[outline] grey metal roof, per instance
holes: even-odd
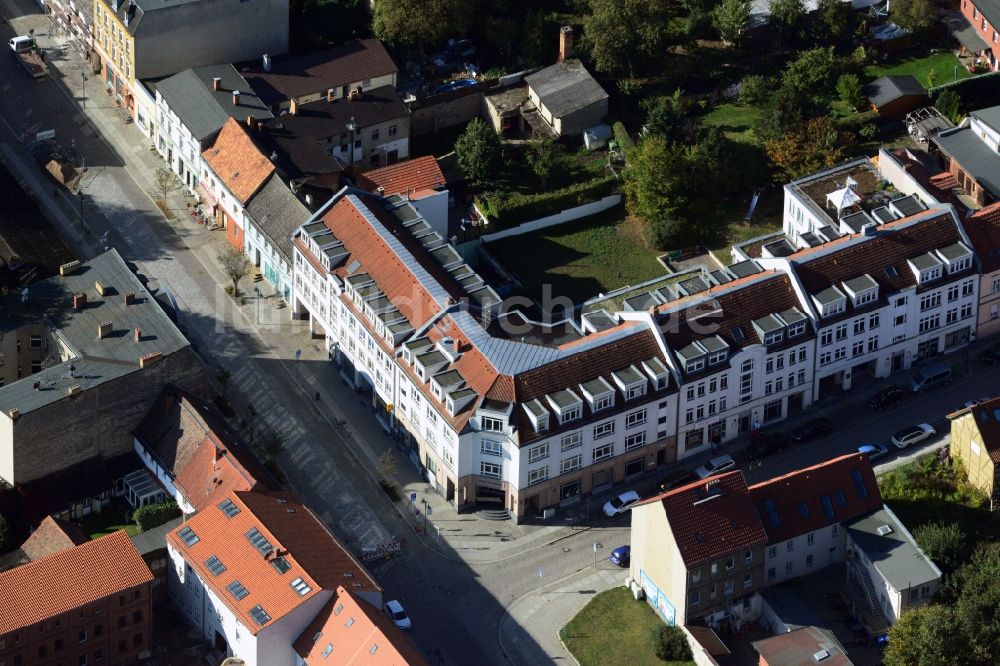
[[[306,220],[310,218],[311,213],[298,199],[275,172],[269,178],[264,185],[247,203],[245,211],[252,221],[254,226],[264,235],[287,264],[291,266],[292,256],[292,234]]]
[[[699,339],[699,342],[706,351],[710,353],[718,351],[727,350],[729,347],[728,343],[720,336],[716,334]]]
[[[555,117],[563,117],[609,97],[578,59],[570,59],[554,64],[524,78],[531,90],[535,92],[546,109]]]
[[[930,139],[947,155],[954,158],[962,168],[967,172],[978,182],[995,196],[1000,196],[1000,156],[975,135],[971,128],[966,126],[943,131]]]
[[[891,75],[878,78],[866,85],[863,90],[864,94],[875,107],[881,107],[888,103],[907,96],[927,96],[927,92],[918,80],[911,75]]]
[[[942,573],[918,547],[914,539],[887,505],[882,508],[858,518],[845,522],[850,537],[865,554],[882,576],[898,591],[904,590],[939,579]],[[879,534],[879,528],[887,524],[893,531],[884,535]]]
[[[975,117],[982,122],[1000,133],[1000,106],[994,106],[974,111],[969,114]]]
[[[890,202],[890,205],[897,209],[903,216],[908,217],[923,211],[927,208],[919,198],[915,195],[898,198]]]
[[[990,46],[977,30],[961,12],[957,10],[941,10],[941,18],[954,38],[971,52],[976,53],[989,49]]]
[[[780,317],[789,325],[805,320],[806,316],[797,308],[792,308],[779,313]]]
[[[602,377],[597,377],[596,379],[590,380],[582,383],[580,387],[592,396],[600,396],[611,392],[615,389]]]
[[[556,406],[561,409],[564,409],[580,403],[581,401],[580,397],[576,395],[576,393],[569,389],[564,389],[547,395],[547,398]]]
[[[862,275],[843,282],[845,287],[855,294],[878,286],[877,282],[867,274]]]
[[[113,248],[83,264],[70,275],[56,276],[30,286],[27,303],[21,303],[21,298],[12,294],[3,300],[3,311],[8,322],[19,317],[24,321],[37,320],[38,313],[44,313],[47,325],[69,351],[69,359],[0,388],[0,410],[5,414],[16,408],[23,414],[68,398],[68,387],[78,385],[85,392],[91,388],[140,370],[139,357],[157,351],[165,357],[190,345]],[[78,312],[72,308],[72,295],[85,292],[88,305]],[[97,339],[98,326],[106,322],[112,322],[112,333],[103,339]],[[97,294],[94,284],[99,281],[109,291],[104,297]],[[124,294],[135,292],[137,302],[125,306]],[[133,332],[136,327],[141,330],[142,340],[136,343]],[[40,382],[40,390],[34,390],[34,382]]]
[[[938,250],[938,253],[950,262],[970,255],[972,251],[962,243],[958,242]]]
[[[221,129],[230,116],[244,123],[249,116],[262,120],[272,118],[272,114],[251,89],[249,85],[232,65],[227,63],[187,69],[156,83],[157,91],[178,118],[197,140],[202,141]],[[211,89],[214,77],[221,78],[221,88],[218,92]],[[233,91],[239,91],[239,105],[232,104]]]
[[[916,270],[921,271],[942,265],[942,261],[930,253],[926,253],[910,258],[908,261]]]
[[[815,295],[814,298],[820,303],[824,305],[832,303],[845,298],[844,294],[841,293],[840,290],[835,287],[831,286]]]
[[[166,534],[180,525],[183,521],[183,516],[178,516],[157,527],[130,537],[131,542],[141,556],[158,550],[166,548]]]
[[[753,325],[761,334],[765,334],[771,332],[779,330],[784,328],[784,323],[777,318],[774,314],[769,314],[764,317],[759,318],[752,321]]]

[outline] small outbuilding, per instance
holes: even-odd
[[[926,90],[916,78],[910,75],[893,75],[879,78],[866,85],[863,90],[872,107],[881,117],[893,119],[902,118],[912,111],[925,106],[929,103],[929,98]]]

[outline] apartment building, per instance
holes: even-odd
[[[963,228],[970,241],[980,266],[979,277],[979,298],[976,337],[980,339],[1000,333],[1000,250],[1000,202],[996,202],[976,211],[964,219]]]
[[[358,179],[358,188],[384,196],[400,195],[409,200],[420,215],[430,224],[433,229],[444,237],[448,236],[449,193],[446,180],[436,158],[432,156],[424,156],[360,173]]]
[[[345,381],[369,397],[375,415],[387,430],[395,433],[428,480],[450,501],[465,509],[478,502],[497,502],[520,518],[578,501],[587,494],[674,459],[676,392],[658,336],[642,321],[626,321],[593,335],[585,335],[572,320],[545,327],[514,313],[500,313],[500,299],[403,197],[381,197],[345,189],[318,211],[296,234],[294,311],[309,315],[311,330],[326,337],[331,360],[338,364]]]
[[[1000,27],[1000,8],[988,0],[962,0],[960,8],[962,17],[968,22],[964,29],[952,31],[955,35],[967,49],[978,57],[978,61],[985,63],[995,72],[998,68],[998,58],[1000,58]]]
[[[178,2],[163,2],[156,0],[93,0],[93,47],[101,62],[101,76],[109,92],[154,144],[156,135],[156,101],[153,88],[143,80],[163,78],[192,67],[247,60],[265,53],[285,53],[288,49],[288,0],[182,0]]]
[[[152,622],[151,585],[154,577],[122,529],[113,533],[52,554],[0,573],[0,590],[4,590],[3,612],[0,616],[0,662],[14,665],[101,664],[120,665],[133,664],[151,654]]]
[[[237,250],[244,251],[246,242],[244,228],[244,210],[249,201],[262,187],[275,170],[274,164],[258,147],[252,139],[245,126],[233,118],[228,118],[211,146],[202,153],[202,174],[198,191],[205,205],[210,207],[214,223],[227,231],[227,239]]]
[[[244,242],[244,251],[266,280],[286,303],[290,303],[294,277],[293,268],[292,234],[311,216],[311,212],[290,189],[277,173],[273,173],[249,200],[243,211]]]
[[[167,548],[170,565],[167,592],[199,634],[226,655],[240,659],[249,666],[293,666],[299,662],[294,644],[331,601],[340,603],[336,592],[341,588],[379,609],[382,603],[381,587],[311,511],[291,493],[230,491],[207,506],[167,535]]]
[[[41,321],[25,322],[14,319],[6,321],[0,328],[0,387],[41,371],[44,363],[50,352],[50,343],[44,325]]]
[[[751,500],[742,472],[734,471],[678,488],[642,502],[631,509],[631,557],[629,575],[631,589],[653,607],[664,622],[671,625],[703,624],[714,627],[728,617],[740,622],[756,620],[760,612],[760,596],[757,591],[763,586],[764,548],[768,538]]]

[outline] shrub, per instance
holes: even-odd
[[[921,526],[915,529],[913,534],[919,546],[940,566],[947,570],[951,570],[959,564],[965,557],[967,545],[967,535],[958,525],[941,522],[933,522]]]
[[[675,626],[660,625],[654,629],[654,643],[656,656],[663,661],[690,661],[693,656],[683,630]]]
[[[758,75],[747,75],[739,82],[738,103],[748,106],[757,106],[762,104],[768,99],[769,91],[765,77]]]
[[[853,132],[860,134],[865,127],[871,125],[877,125],[878,121],[878,113],[874,111],[868,111],[855,113],[842,117],[834,119],[833,123],[836,128],[841,131]]]
[[[616,121],[613,125],[613,129],[615,140],[618,144],[620,149],[624,150],[633,147],[634,143],[630,135],[622,122]]]
[[[496,227],[506,227],[555,214],[563,210],[595,201],[614,192],[618,184],[617,177],[606,175],[558,190],[533,194],[520,194],[502,195],[494,192],[476,200],[479,209]]]
[[[856,109],[862,106],[864,99],[862,88],[859,78],[853,74],[845,74],[839,77],[836,87],[840,100],[851,108]]]
[[[175,502],[171,501],[160,503],[147,505],[136,509],[133,513],[133,519],[140,532],[144,532],[154,528],[164,523],[181,514],[180,510]]]

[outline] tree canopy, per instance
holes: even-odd
[[[584,43],[597,70],[607,74],[627,74],[633,77],[645,62],[660,55],[668,34],[667,27],[670,19],[669,4],[666,0],[590,0],[590,13],[584,19]]]
[[[722,40],[728,44],[737,44],[748,29],[750,24],[750,18],[751,0],[722,0],[712,12],[712,22]]]
[[[456,0],[375,0],[372,9],[372,26],[375,36],[381,40],[398,47],[415,47],[421,49],[426,45],[431,45],[443,42],[449,37],[462,32],[467,28],[470,16],[467,3]]]
[[[924,33],[938,21],[937,5],[932,0],[892,0],[890,14],[893,21],[899,26],[916,34]]]
[[[948,606],[936,604],[904,611],[897,623],[890,628],[888,646],[883,656],[884,666],[951,666],[956,663],[952,643],[956,619],[954,611]]]
[[[502,164],[502,143],[495,130],[484,121],[477,117],[472,120],[457,140],[455,144],[456,157],[459,165],[468,178],[474,183],[480,186],[484,186],[491,182],[495,173]]]
[[[838,133],[830,118],[823,116],[810,119],[788,130],[784,135],[769,141],[765,144],[765,150],[780,179],[787,182],[817,171],[835,166],[845,158],[845,152]]]

